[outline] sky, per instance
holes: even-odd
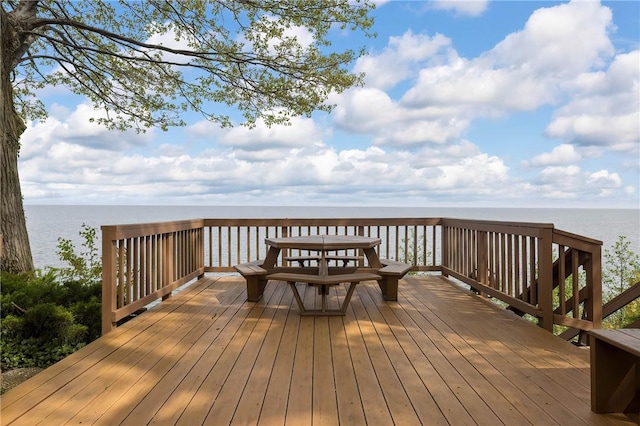
[[[330,114],[316,112],[309,118],[295,118],[291,126],[219,128],[198,115],[186,115],[187,126],[163,132],[157,128],[145,134],[111,132],[88,121],[94,112],[87,100],[71,95],[62,88],[49,88],[39,96],[49,110],[48,120],[31,122],[22,136],[19,169],[25,204],[49,204],[319,206],[480,207],[640,208],[640,2],[634,1],[378,1],[374,14],[376,39],[338,31],[332,35],[336,49],[366,47],[367,53],[351,65],[353,72],[365,72],[365,85],[329,97],[337,108]]]

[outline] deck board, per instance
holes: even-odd
[[[624,415],[599,415],[590,411],[589,353],[566,342],[438,276],[407,276],[400,282],[398,302],[384,302],[376,282],[359,283],[344,317],[301,317],[287,283],[269,283],[261,302],[247,302],[244,281],[232,276],[208,276],[3,395],[1,401],[1,425],[70,424],[128,425],[151,424],[288,424],[292,425],[431,424],[583,424],[587,425],[636,424]],[[320,300],[314,287],[297,284],[307,307]],[[331,305],[336,307],[345,295],[344,285],[331,289]]]

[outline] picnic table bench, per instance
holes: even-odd
[[[267,275],[267,279],[287,282],[293,293],[301,315],[345,315],[350,300],[357,284],[362,281],[372,280],[376,281],[382,278],[380,275],[365,272],[328,275],[316,275],[296,273],[281,272],[277,272],[272,274]],[[296,282],[301,282],[311,284],[317,286],[322,298],[321,309],[306,309],[298,291],[296,287]],[[330,286],[341,284],[342,283],[350,283],[343,301],[339,310],[331,310],[327,308],[327,303],[326,299],[328,292]]]
[[[329,261],[343,261],[343,267],[347,266],[348,262],[352,261],[356,262],[364,259],[363,256],[337,255],[327,255],[323,258]],[[321,261],[322,256],[316,255],[310,255],[306,256],[289,256],[285,257],[285,260],[290,261],[294,261],[298,262],[300,267],[305,267],[305,262],[310,261]]]
[[[263,258],[245,263],[234,265],[234,268],[245,278],[247,285],[247,300],[253,302],[259,301],[268,281],[266,277],[269,273],[266,269],[262,268],[264,262]]]
[[[640,409],[640,329],[630,329],[602,330],[590,330],[589,334],[591,341],[590,345],[591,369],[591,410],[597,413],[638,413]]]
[[[379,285],[383,294],[385,300],[390,301],[397,301],[397,294],[399,281],[412,267],[412,265],[393,260],[385,259],[380,259],[380,263],[384,266],[376,272],[384,278],[379,281]]]

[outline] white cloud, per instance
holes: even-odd
[[[522,30],[509,35],[488,52],[473,59],[461,58],[453,48],[451,40],[441,34],[432,37],[407,31],[400,37],[391,37],[386,47],[379,54],[373,53],[359,60],[354,70],[367,72],[365,88],[348,91],[332,99],[338,106],[332,117],[337,125],[351,132],[371,135],[376,145],[410,146],[450,143],[463,135],[476,117],[501,117],[516,111],[532,111],[542,106],[558,104],[582,78],[584,84],[599,77],[592,69],[600,67],[614,52],[607,33],[612,27],[610,10],[594,2],[572,2],[568,4],[540,9],[534,12]],[[618,70],[619,81],[628,82],[628,70],[616,65],[611,70]],[[548,135],[554,137],[563,132],[563,124],[559,122],[556,129],[550,127]],[[393,87],[400,100],[395,100],[385,91]],[[579,43],[575,40],[588,38],[594,42]],[[619,126],[619,132],[630,131],[628,126]],[[626,124],[634,117],[625,117]]]
[[[531,110],[546,104],[553,104],[559,100],[564,86],[571,84],[576,77],[596,66],[602,66],[605,60],[613,54],[613,47],[608,37],[608,30],[611,25],[611,11],[595,2],[572,2],[563,5],[540,9],[534,12],[527,22],[523,30],[509,35],[492,49],[475,59],[464,59],[450,54],[449,61],[438,66],[428,66],[421,70],[417,83],[403,96],[402,103],[412,107],[438,104],[457,105],[459,114],[482,116],[521,110]],[[575,43],[588,38],[589,43]]]
[[[76,106],[75,110],[69,114],[61,122],[58,118],[50,117],[41,122],[30,122],[21,138],[21,156],[28,157],[39,154],[48,147],[60,142],[70,145],[75,145],[109,151],[122,151],[134,147],[146,146],[155,137],[155,131],[151,129],[145,133],[138,134],[134,131],[118,132],[109,131],[106,127],[90,121],[90,118],[98,118],[107,116],[104,111],[96,110],[86,102]]]
[[[531,161],[532,166],[539,166],[560,165],[579,161],[582,157],[575,149],[573,145],[567,144],[563,144],[553,148],[552,153],[544,153],[534,157]]]
[[[306,118],[296,117],[291,119],[290,125],[282,125],[269,127],[265,125],[263,121],[257,122],[255,128],[251,129],[244,126],[240,126],[229,129],[221,134],[218,140],[220,145],[253,151],[278,147],[295,147],[299,148],[307,146],[312,146],[322,143],[322,131],[313,120]]]
[[[546,128],[546,133],[551,137],[560,138],[568,142],[587,147],[608,147],[613,150],[638,154],[640,142],[640,50],[618,55],[605,72],[587,73],[580,75],[575,84],[572,100],[557,110],[552,121]]]
[[[629,186],[623,187],[621,178],[618,173],[602,170],[594,172],[583,171],[578,167],[573,165],[571,166],[553,166],[545,168],[541,173],[539,181],[537,183],[537,188],[541,195],[551,198],[577,199],[581,198],[590,200],[605,199],[609,197],[625,197],[635,192],[635,188]]]
[[[370,135],[374,144],[401,147],[419,146],[427,144],[443,144],[451,141],[462,134],[467,129],[469,122],[463,117],[457,117],[450,108],[437,106],[411,109],[393,101],[386,93],[375,89],[364,88],[351,90],[343,94],[337,108],[332,115],[333,120],[339,127],[355,133],[364,133]]]
[[[434,9],[450,10],[463,15],[474,16],[478,16],[485,12],[488,6],[489,2],[488,0],[432,0],[430,4]]]
[[[395,197],[403,193],[426,198],[433,192],[489,193],[496,182],[509,181],[508,170],[499,158],[486,156],[468,141],[458,146],[445,146],[441,149],[429,148],[416,153],[408,151],[389,152],[377,147],[339,150],[325,145],[321,138],[308,146],[292,144],[297,137],[318,138],[314,126],[296,132],[296,126],[271,130],[285,132],[277,138],[262,128],[237,134],[234,128],[221,135],[221,140],[240,140],[240,147],[228,146],[223,152],[212,148],[192,155],[164,143],[155,154],[125,154],[113,151],[106,151],[42,138],[40,155],[23,159],[20,164],[25,196],[32,200],[55,197],[71,197],[84,201],[116,202],[122,197],[133,197],[137,200],[189,197],[220,197],[225,193],[230,200],[237,200],[250,194],[273,194],[284,190],[292,202],[304,194],[378,192]],[[272,147],[252,152],[241,144],[253,136]],[[271,139],[290,141],[291,145],[267,142]],[[467,172],[472,168],[478,171],[472,175]],[[28,142],[24,149],[31,149]]]
[[[609,8],[601,6],[599,2],[574,0],[569,3],[536,10],[527,21],[523,30],[509,35],[484,56],[496,66],[503,66],[520,71],[529,75],[545,79],[554,76],[570,78],[595,66],[603,66],[605,59],[613,55],[614,49],[608,34],[612,24],[612,14]]]
[[[390,37],[387,47],[378,54],[373,53],[358,59],[354,68],[354,72],[365,73],[365,82],[367,87],[383,90],[391,88],[400,82],[414,75],[419,64],[436,56],[449,52],[451,48],[451,40],[441,34],[437,34],[433,37],[423,34],[415,34],[410,30],[398,37]]]

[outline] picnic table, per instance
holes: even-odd
[[[356,285],[362,281],[373,280],[378,282],[386,300],[397,300],[397,291],[398,279],[411,269],[411,265],[379,258],[376,248],[382,242],[379,238],[345,235],[316,235],[309,236],[266,238],[265,242],[268,247],[265,259],[234,266],[247,279],[247,292],[249,300],[259,300],[268,280],[284,281],[289,284],[302,315],[344,315]],[[306,309],[295,284],[300,282],[316,286],[322,298],[322,305],[320,309]],[[328,309],[326,299],[330,287],[348,282],[349,287],[339,310]],[[348,265],[349,261],[359,262],[367,258],[367,267],[360,264]],[[286,264],[287,259],[298,261],[300,266],[290,266]],[[301,253],[305,252],[304,256],[288,256],[291,250]],[[318,265],[302,265],[305,260],[315,260]],[[331,260],[344,262],[341,266],[331,266]],[[348,254],[354,252],[362,253],[364,256]],[[278,263],[279,259],[283,260],[280,267]],[[283,249],[287,255],[281,256]]]

